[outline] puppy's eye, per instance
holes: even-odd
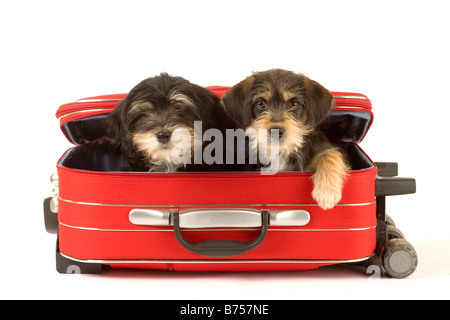
[[[264,102],[262,101],[257,101],[255,105],[256,105],[257,108],[261,110],[265,109],[266,106]]]
[[[299,107],[300,105],[300,103],[299,102],[295,100],[291,100],[290,103],[290,107],[293,109],[295,109]]]

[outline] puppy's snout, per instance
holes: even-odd
[[[169,142],[171,138],[172,133],[171,132],[166,130],[161,130],[163,131],[159,131],[156,135],[156,137],[159,143],[164,144]]]
[[[284,127],[280,126],[273,126],[269,128],[270,135],[272,136],[274,133],[276,136],[277,132],[278,134],[279,139],[282,139],[286,131]]]

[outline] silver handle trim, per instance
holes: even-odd
[[[310,215],[308,211],[299,209],[299,210],[292,209],[294,210],[274,210],[270,212],[270,226],[304,226],[310,223]]]
[[[180,216],[180,227],[189,229],[208,228],[250,228],[262,226],[261,211],[253,209],[225,209],[221,208],[213,209],[191,209],[179,210]],[[171,216],[171,210],[134,209],[129,212],[129,218],[130,222],[136,225],[157,226],[165,226],[172,225]],[[310,215],[308,211],[304,210],[270,210],[269,226],[306,226],[310,221]]]
[[[203,209],[199,210],[180,210],[180,228],[192,228],[235,227],[262,227],[261,211],[248,209]]]
[[[162,211],[162,210],[138,209],[132,209],[129,214],[129,221],[135,225],[144,225],[159,226],[170,225],[170,211],[166,210]]]

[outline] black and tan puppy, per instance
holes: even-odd
[[[136,85],[106,119],[105,125],[109,136],[128,161],[130,166],[127,170],[138,171],[172,172],[183,170],[197,170],[202,167],[202,162],[196,164],[194,157],[195,153],[202,150],[204,146],[202,142],[203,133],[210,128],[214,128],[223,132],[228,128],[233,128],[228,119],[218,97],[210,91],[183,78],[170,76],[163,72],[161,75],[149,78]],[[196,128],[199,132],[194,132]]]
[[[255,132],[250,140],[250,149],[274,149],[270,142],[276,133],[277,167],[279,171],[315,171],[312,177],[314,185],[312,195],[322,209],[332,209],[341,199],[343,186],[349,167],[342,152],[335,146],[330,143],[323,133],[317,130],[318,125],[328,116],[333,104],[333,97],[323,86],[303,75],[280,69],[274,69],[255,73],[233,87],[221,98],[225,108],[234,120],[238,122],[239,126],[247,132]]]

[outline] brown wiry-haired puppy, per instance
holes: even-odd
[[[341,151],[329,142],[325,135],[316,128],[327,117],[334,103],[332,95],[321,85],[303,75],[280,69],[274,69],[255,73],[233,87],[223,96],[222,101],[227,111],[239,124],[240,128],[249,131],[257,132],[256,137],[250,144],[250,148],[270,148],[271,140],[271,134],[277,133],[279,158],[278,171],[315,171],[312,177],[314,185],[312,195],[322,209],[331,209],[341,200],[343,184],[347,175],[346,171],[350,169]]]

